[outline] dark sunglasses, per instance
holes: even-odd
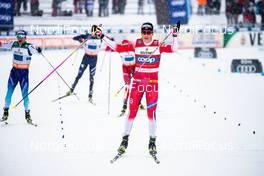
[[[141,33],[144,35],[150,35],[154,33],[151,31],[142,31]]]
[[[20,34],[16,36],[18,37],[16,38],[21,39],[26,38],[26,36],[21,34]]]

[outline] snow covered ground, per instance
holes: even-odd
[[[230,74],[230,67],[232,58],[260,58],[263,64],[263,50],[249,49],[217,49],[219,57],[217,60],[199,59],[192,58],[194,50],[181,50],[175,54],[163,54],[160,69],[160,82],[159,103],[157,112],[158,134],[157,143],[158,155],[161,161],[158,166],[149,156],[147,148],[148,142],[148,122],[145,111],[140,111],[135,121],[129,143],[129,147],[126,155],[115,163],[110,165],[110,160],[114,156],[121,141],[123,126],[125,117],[117,117],[122,104],[122,92],[119,97],[113,97],[114,93],[123,85],[120,59],[116,53],[108,54],[100,53],[98,61],[94,95],[96,107],[88,103],[88,94],[89,78],[88,69],[84,74],[76,88],[80,101],[73,96],[54,103],[50,101],[65,93],[68,89],[55,73],[37,89],[30,97],[32,119],[40,125],[36,127],[30,126],[25,123],[22,103],[16,110],[11,110],[10,115],[9,125],[1,125],[0,132],[0,176],[34,176],[59,175],[64,176],[81,175],[125,175],[129,176],[142,175],[198,175],[209,176],[213,175],[246,176],[260,176],[264,174],[264,140],[263,116],[264,112],[263,103],[264,96],[263,92],[264,88],[263,76],[256,74]],[[34,55],[30,70],[30,87],[32,88],[52,70],[41,55]],[[4,106],[4,98],[6,91],[6,86],[12,61],[10,52],[1,52],[0,63],[0,106]],[[58,70],[70,85],[71,85],[76,75],[84,51],[80,51],[74,55]],[[43,52],[54,65],[58,65],[72,50],[48,50]],[[111,63],[111,81],[110,92],[111,98],[110,115],[107,114],[109,65]],[[12,105],[22,98],[18,86],[12,98]]]

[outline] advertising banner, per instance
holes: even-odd
[[[264,48],[264,32],[262,31],[248,31],[246,32],[237,32],[230,36],[225,36],[225,47],[237,48],[250,47],[255,47]]]
[[[9,31],[13,29],[14,27],[13,10],[14,9],[13,6],[13,0],[1,0],[0,3],[0,31]]]
[[[170,0],[168,1],[169,17],[169,24],[173,25],[177,23],[179,20],[181,23],[182,24],[188,24],[188,20],[190,15],[190,5],[189,0]]]

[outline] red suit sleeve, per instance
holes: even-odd
[[[172,45],[164,45],[164,44],[160,46],[160,53],[167,52],[165,53],[170,53],[174,52],[172,48]]]
[[[160,53],[167,52],[165,53],[169,53],[176,52],[178,49],[178,41],[176,37],[173,37],[173,41],[172,44],[162,44],[160,47]]]
[[[135,51],[134,46],[134,44],[130,42],[131,43],[125,44],[117,44],[116,47],[116,51],[119,52],[124,52]]]
[[[124,45],[118,44],[116,46],[116,51],[119,52],[123,52],[124,48],[125,48]]]

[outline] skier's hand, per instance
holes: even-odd
[[[85,41],[85,39],[81,38],[79,40],[80,44],[81,43]]]
[[[99,37],[102,38],[104,37],[104,34],[103,34],[101,29],[96,25],[93,25],[92,28],[92,32]]]
[[[177,35],[180,29],[180,21],[178,21],[176,26],[173,26],[172,29],[172,33],[173,37],[177,37]]]
[[[177,28],[178,27],[174,26],[173,25],[172,32],[173,37],[177,37],[177,33],[178,31],[177,32]]]
[[[0,40],[0,48],[2,46],[2,42]]]
[[[41,53],[42,51],[43,50],[39,47],[36,48],[36,49],[38,53]]]

